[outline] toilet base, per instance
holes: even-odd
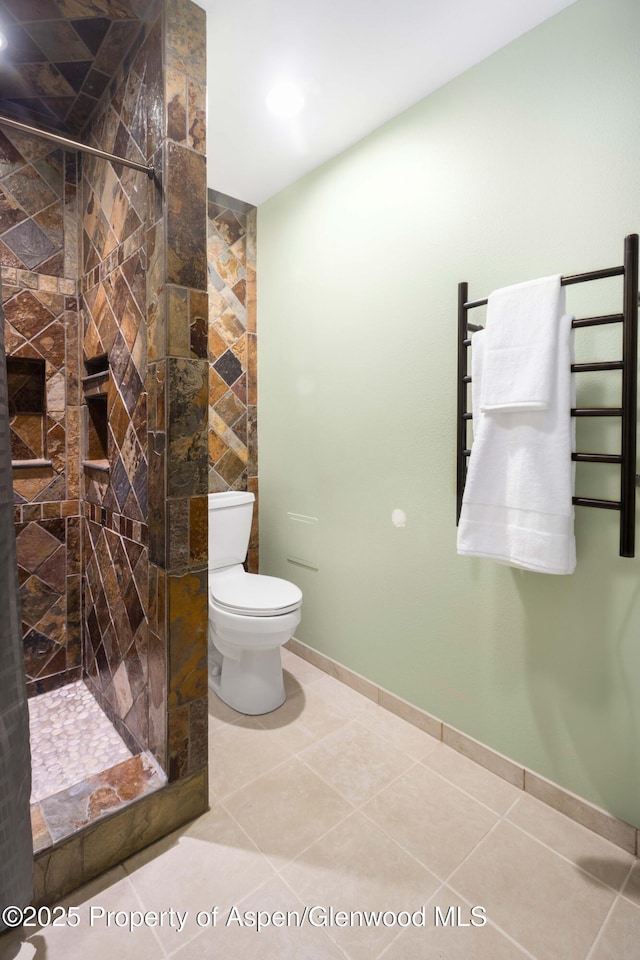
[[[260,715],[271,712],[281,706],[286,699],[281,661],[280,646],[271,649],[257,651],[243,650],[238,659],[218,655],[214,661],[210,654],[209,687],[224,702],[235,710],[246,715]]]

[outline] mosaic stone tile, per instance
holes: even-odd
[[[107,815],[112,815],[123,809],[134,801],[138,801],[164,786],[166,779],[158,770],[151,759],[143,753],[128,757],[112,766],[107,766],[111,758],[108,753],[104,755],[103,769],[43,800],[37,805],[51,841],[57,844],[76,833],[80,827],[97,825]],[[139,836],[141,824],[124,829],[124,836]],[[106,840],[102,835],[100,843],[104,854]],[[68,865],[60,867],[68,878]],[[121,824],[118,828],[119,834],[123,829]],[[134,840],[132,848],[136,849]]]
[[[227,384],[231,385],[238,379],[242,372],[242,367],[240,362],[232,351],[226,351],[214,364],[214,368],[217,372]]]
[[[167,347],[169,355],[176,356],[189,356],[190,348],[190,337],[188,291],[183,288],[172,286],[167,289],[168,339]]]
[[[63,366],[65,359],[65,343],[64,326],[60,321],[55,321],[31,339],[31,343],[45,360],[46,358],[47,363],[59,368]]]
[[[33,216],[34,221],[45,234],[53,244],[56,249],[60,252],[64,244],[63,234],[64,222],[64,206],[62,201],[57,201]],[[54,273],[57,271],[47,271],[43,269],[44,273],[49,272]]]
[[[23,167],[18,171],[5,177],[2,182],[3,190],[8,191],[29,216],[34,215],[60,198],[60,194],[55,192],[43,177],[41,177],[36,168],[30,164]]]
[[[31,823],[34,854],[49,846],[53,843],[49,832],[40,807],[38,803],[32,803],[31,808]]]
[[[186,776],[188,772],[189,752],[189,711],[188,704],[169,710],[168,719],[168,775],[170,781],[176,781]]]
[[[255,233],[256,227],[255,208],[210,190],[208,194],[208,235],[209,319],[208,354],[210,363],[209,412],[209,492],[230,489],[252,489],[257,492],[258,459],[257,454],[257,339],[255,333]],[[254,529],[248,557],[249,570],[258,571],[257,503],[254,512]]]
[[[25,162],[25,158],[3,129],[0,133],[0,177],[3,177],[14,172],[22,166]]]
[[[208,446],[210,463],[214,464],[218,462],[227,450],[227,445],[223,436],[222,436],[214,430],[210,430],[208,439],[209,441]],[[212,421],[211,412],[210,414],[210,424]]]
[[[233,384],[231,389],[242,405],[246,414],[247,400],[247,375],[244,374]]]
[[[26,460],[44,458],[45,450],[41,416],[25,415],[16,414],[11,417],[10,428],[11,456],[12,460]]]
[[[163,506],[167,467],[164,430],[169,429],[169,449],[176,462],[187,467],[181,490],[187,521],[182,535],[187,565],[206,561],[206,503],[207,317],[203,157],[192,160],[193,150],[204,150],[203,79],[185,88],[190,155],[175,156],[172,171],[184,183],[202,180],[202,197],[192,197],[192,186],[178,204],[178,190],[169,194],[171,209],[163,209],[161,192],[135,171],[117,171],[84,160],[77,168],[68,156],[51,157],[14,138],[0,154],[0,176],[12,177],[30,163],[29,188],[20,198],[30,205],[27,212],[12,193],[0,193],[0,254],[19,290],[74,294],[74,270],[85,267],[80,304],[40,300],[35,310],[50,309],[48,325],[25,310],[22,330],[9,324],[15,347],[25,357],[48,356],[46,447],[54,466],[46,475],[19,477],[16,495],[21,520],[39,524],[59,545],[33,571],[20,567],[32,650],[32,688],[43,689],[49,681],[78,669],[81,657],[81,572],[86,575],[84,622],[87,672],[118,730],[141,743],[151,742],[158,758],[166,763],[166,673],[187,707],[186,773],[206,761],[206,668],[186,665],[176,651],[183,645],[183,619],[206,626],[206,584],[186,615],[181,604],[172,603],[173,660],[167,658],[165,580],[155,572],[156,631],[149,635],[147,602],[150,588],[148,543],[154,540],[162,563],[167,562]],[[161,35],[156,26],[149,47],[135,46],[126,71],[94,129],[133,156],[160,139]],[[106,351],[113,355],[108,387],[110,472],[80,471],[81,346],[87,359]],[[166,229],[173,266],[181,272],[180,284],[189,288],[182,358],[190,369],[162,362],[148,375],[143,317],[148,317],[151,359],[167,355],[164,329]],[[104,78],[78,60],[56,79],[47,71],[32,74],[49,95],[49,109],[61,116],[67,106],[60,96],[68,85],[90,108]],[[7,243],[24,222],[34,224],[54,247],[35,253]],[[90,54],[107,55],[100,23],[79,19],[77,37]],[[114,809],[112,786],[103,784],[94,791],[89,816]],[[198,209],[202,224],[197,245],[189,246],[179,215],[195,221]],[[82,255],[77,258],[62,235],[77,228],[81,216]],[[42,525],[68,517],[75,522],[73,538]],[[83,556],[79,552],[79,521],[67,512],[80,510],[86,515]],[[157,237],[141,227],[148,208],[158,224]],[[180,15],[189,23],[204,16],[188,3]],[[193,48],[182,66],[191,71],[201,54]],[[147,493],[151,498],[155,536],[147,525]],[[76,335],[78,307],[83,311],[87,326]],[[147,426],[154,423],[151,453],[147,448]],[[125,31],[111,48],[122,54]],[[76,191],[77,170],[82,170],[82,188]],[[161,462],[150,469],[149,458],[158,454]],[[48,41],[57,43],[61,36],[54,28]],[[144,390],[153,382],[149,404]],[[173,38],[174,54],[183,39]],[[64,462],[65,449],[76,465]],[[13,180],[16,192],[26,184]]]
[[[83,683],[78,682],[29,700],[30,725],[32,732],[32,803],[48,797],[94,773],[128,758],[131,754]]]
[[[44,305],[35,294],[28,290],[23,290],[4,303],[4,310],[6,319],[20,334],[28,340],[51,322],[54,318],[53,314]]]
[[[23,267],[24,265],[20,259],[15,254],[4,242],[1,238],[0,240],[0,263],[3,269],[8,268]]]
[[[188,771],[189,775],[193,774],[207,766],[208,760],[208,697],[206,696],[191,702],[189,709],[189,762]]]
[[[169,358],[168,364],[169,398],[169,450],[167,488],[168,496],[198,495],[206,490],[206,467],[207,463],[206,446],[208,383],[208,372],[205,361],[188,360]]]
[[[202,42],[202,37],[206,31],[206,13],[193,3],[185,4],[177,0],[167,0],[167,17],[172,25],[167,44],[167,64],[184,73],[203,84],[206,82],[206,46]]]
[[[244,471],[245,465],[241,459],[231,450],[227,450],[223,456],[216,464],[216,471],[225,480],[230,488],[235,483]]]
[[[223,239],[227,247],[231,247],[241,238],[245,235],[245,230],[238,217],[232,210],[224,209],[213,220],[213,224]]]
[[[57,276],[61,276],[64,269],[65,257],[63,251],[60,251],[44,261],[38,266],[38,270],[46,274],[53,274]]]
[[[209,402],[212,408],[228,390],[228,386],[212,365],[209,371]]]
[[[165,566],[165,549],[166,543],[164,490],[166,467],[166,457],[165,453],[166,441],[165,434],[159,430],[150,435],[148,486],[148,492],[149,502],[154,504],[154,509],[150,511],[148,519],[149,529],[149,542],[150,558],[159,565]]]
[[[47,260],[55,251],[55,246],[33,220],[26,220],[19,224],[3,234],[3,241],[17,257],[19,262],[32,269]]]
[[[248,388],[247,397],[248,403],[255,406],[257,403],[257,338],[255,334],[247,334],[247,384]]]
[[[169,640],[169,666],[170,672],[169,707],[177,706],[205,696],[207,692],[207,665],[206,632],[208,596],[208,572],[204,571],[169,577],[169,618],[171,625],[171,634]]]
[[[27,214],[11,196],[3,192],[0,195],[0,236],[9,229],[27,218]]]
[[[46,669],[47,665],[60,651],[60,644],[50,637],[46,636],[35,629],[26,631],[23,642],[24,646],[25,668],[27,679],[31,680],[40,676]],[[60,672],[51,670],[47,672]]]
[[[202,154],[206,153],[206,86],[202,83],[197,83],[190,81],[188,85],[188,144],[194,150]]]
[[[205,495],[200,497],[192,497],[189,502],[189,542],[190,558],[192,563],[206,563],[208,558],[208,499]]]
[[[32,113],[47,119],[50,125],[58,126],[74,134],[85,121],[106,81],[117,72],[119,66],[136,40],[140,27],[140,17],[117,3],[94,2],[91,6],[98,16],[88,18],[86,5],[70,0],[54,4],[46,0],[17,4],[7,0],[12,9],[14,21],[11,27],[12,41],[8,52],[15,84],[5,84],[4,97],[18,97],[13,101],[7,98],[3,104],[4,112],[14,116],[20,104],[28,103]],[[94,85],[96,70],[106,75],[99,88]],[[58,124],[51,124],[53,116],[58,118]]]
[[[241,417],[246,417],[246,404],[243,404],[241,400],[233,391],[229,390],[224,395],[215,405],[215,411],[225,422],[228,426],[233,427]]]
[[[166,715],[166,650],[164,641],[154,634],[149,635],[149,682],[148,686],[149,694],[149,748],[160,764],[163,769],[167,769]]]
[[[201,200],[206,191],[206,166],[204,157],[170,142],[168,146],[167,186],[168,199],[167,208],[167,278],[169,282],[182,286],[205,290],[207,285],[206,266],[206,223]],[[190,190],[173,189],[173,184],[188,184]]]
[[[16,544],[18,563],[28,571],[33,572],[55,552],[59,545],[59,540],[38,523],[29,523],[17,536]]]
[[[187,141],[187,100],[186,96],[187,82],[184,74],[170,67],[166,72],[167,123],[167,134],[170,139],[179,143]]]
[[[60,545],[49,558],[42,563],[38,568],[38,576],[43,582],[61,595],[65,593],[66,583],[66,546]]]

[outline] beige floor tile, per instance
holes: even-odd
[[[289,698],[301,692],[304,688],[304,686],[292,673],[285,669],[283,669],[283,680],[286,697]]]
[[[323,673],[321,678],[311,683],[302,685],[297,691],[290,694],[283,705],[277,710],[260,718],[263,725],[271,727],[296,723],[314,737],[321,737],[339,728],[362,712],[370,702],[367,698],[331,677]]]
[[[261,716],[261,725],[266,731],[273,730],[277,735],[277,740],[283,750],[287,750],[292,754],[298,753],[314,743],[317,739],[300,723],[290,722],[284,723],[276,715],[278,711]]]
[[[519,798],[507,815],[507,819],[552,848],[597,878],[618,890],[624,884],[634,860],[633,856],[625,851],[533,797],[521,793]]]
[[[305,904],[327,908],[331,906],[337,911],[417,911],[423,906],[439,886],[437,878],[403,850],[377,826],[359,813],[355,812],[281,871],[283,878]],[[392,925],[367,926],[356,918],[343,927],[335,925],[327,929],[329,936],[354,960],[373,960],[392,940],[400,928]]]
[[[393,838],[443,880],[459,865],[498,819],[496,815],[454,786],[420,764],[416,764],[362,807],[363,812],[373,820]]]
[[[265,725],[295,724],[316,738],[320,738],[346,724],[352,717],[343,711],[337,708],[332,699],[331,690],[327,690],[322,680],[301,688],[300,692],[288,698],[274,714],[266,715],[261,719]]]
[[[14,931],[0,936],[0,960],[134,960],[220,960],[465,960],[637,960],[640,956],[640,861],[529,795],[521,793],[429,735],[289,651],[283,650],[287,699],[280,709],[259,717],[243,717],[210,692],[209,713],[212,795],[224,797],[210,812],[61,901],[80,910],[81,925]],[[410,911],[424,907],[427,927],[315,927],[308,919],[298,928],[293,917],[306,909]],[[98,918],[89,926],[90,905],[126,915],[138,910],[174,911],[162,928],[143,927],[134,933]],[[255,926],[224,925],[233,905],[240,911],[292,912],[285,925],[256,932]],[[484,927],[436,926],[433,906],[445,917],[449,908],[459,906],[463,923],[472,904],[486,907],[488,922]],[[204,915],[218,906],[217,927],[203,927]],[[176,912],[187,913],[183,932],[175,933]]]
[[[637,905],[640,906],[640,860],[636,859],[632,870],[623,889],[623,895]]]
[[[311,663],[296,655],[284,648],[281,649],[283,669],[300,684],[304,686],[308,685],[318,680],[326,678],[327,674]]]
[[[404,929],[381,955],[380,960],[434,960],[439,957],[448,960],[530,960],[529,956],[488,921],[482,925],[482,913],[472,914],[471,910],[474,904],[469,904],[445,885],[427,904],[424,916],[424,927],[418,925],[423,918],[418,916],[415,923]]]
[[[440,741],[400,717],[377,705],[371,703],[366,706],[363,716],[359,718],[372,733],[387,740],[400,750],[417,760],[421,760],[431,753],[440,745]]]
[[[206,930],[172,955],[172,960],[203,960],[223,958],[242,960],[345,960],[344,955],[321,927],[314,927],[304,916],[304,905],[280,878],[276,877],[268,881],[247,897],[233,905],[233,908],[218,917],[216,926]]]
[[[410,757],[398,750],[391,744],[372,733],[358,721],[352,721],[346,726],[328,735],[299,754],[301,759],[351,803],[358,805],[369,799],[414,763]]]
[[[640,953],[640,908],[635,906],[623,898],[619,898],[615,904],[599,937],[594,950],[589,955],[589,960],[637,960]]]
[[[249,719],[226,704],[209,688],[208,695],[208,705],[209,729],[224,724],[228,724],[238,720]]]
[[[296,751],[292,749],[292,739],[279,729],[268,730],[253,718],[247,725],[244,720],[215,727],[209,733],[209,777],[210,799],[214,801],[236,791],[291,756]],[[296,741],[301,747],[304,742],[300,739]],[[304,741],[305,746],[309,741],[308,737]]]
[[[521,791],[488,770],[442,743],[422,761],[425,765],[497,813],[504,814],[521,795]]]
[[[225,799],[224,805],[258,847],[277,866],[295,857],[348,815],[353,807],[295,756]]]
[[[368,708],[372,701],[367,697],[336,679],[325,675],[322,679],[313,684],[310,690],[325,697],[335,711],[345,716],[354,718]]]
[[[489,919],[540,960],[583,960],[609,910],[615,893],[508,822],[502,821],[478,846],[450,879],[449,884],[460,895],[485,907]]]
[[[222,910],[249,893],[273,874],[270,864],[225,810],[217,806],[184,829],[176,832],[127,860],[124,865],[132,885],[146,909],[188,911],[187,923],[180,934],[167,930],[157,932],[166,950],[174,950],[202,932],[196,921],[197,914],[217,906]]]
[[[166,955],[151,926],[140,926],[132,931],[125,926],[117,926],[118,922],[136,921],[135,912],[141,913],[143,909],[131,883],[121,866],[75,891],[62,901],[61,906],[77,908],[80,920],[76,926],[47,926],[31,932],[28,928],[0,937],[0,957],[4,960],[45,960],[72,960],[89,957],[93,960],[111,960],[115,957],[125,958],[134,957],[138,960],[158,960]],[[120,914],[108,923],[108,911]]]
[[[631,853],[635,854],[637,842],[637,830],[635,826],[618,819],[584,799],[568,791],[562,787],[529,770],[525,770],[524,785],[526,792],[572,819]]]

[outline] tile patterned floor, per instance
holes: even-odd
[[[31,733],[32,767],[32,803],[59,792],[75,783],[129,758],[132,754],[98,705],[95,699],[81,680],[55,690],[30,698],[28,702]]]
[[[236,960],[571,960],[637,960],[640,937],[640,863],[619,848],[535,800],[291,654],[283,650],[288,699],[278,711],[258,719],[241,716],[210,696],[211,811],[68,897],[62,905],[78,909],[79,925],[15,931],[0,938],[0,960],[110,958],[197,960],[226,957]],[[365,910],[385,913],[378,927],[361,925]],[[361,911],[343,926],[341,912]],[[257,916],[269,924],[257,932]],[[323,923],[333,909],[333,925]]]

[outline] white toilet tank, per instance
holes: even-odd
[[[208,569],[214,570],[244,562],[248,549],[251,529],[254,498],[254,493],[241,491],[227,491],[208,495]]]

